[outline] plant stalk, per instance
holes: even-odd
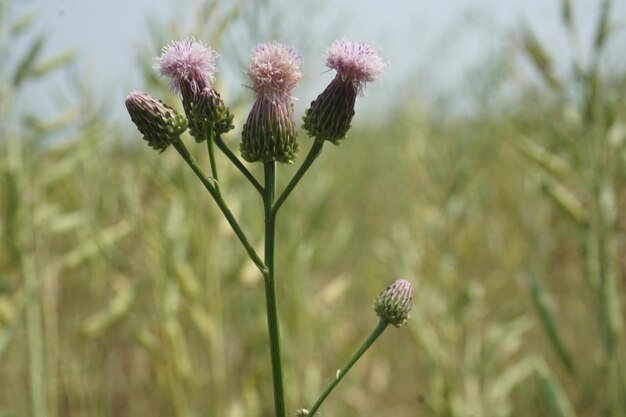
[[[212,176],[215,181],[215,187],[219,192],[219,181],[215,156],[214,148],[213,144],[215,135],[212,131],[208,136],[206,141],[212,175]]]
[[[223,199],[220,192],[211,181],[203,172],[180,139],[178,139],[172,144],[183,158],[188,165],[189,165],[211,195],[224,215],[247,252],[250,258],[262,273],[265,278],[269,272],[267,267],[248,240],[245,234],[239,225],[226,203]]]
[[[215,143],[220,149],[249,181],[261,195],[264,195],[264,191],[263,187],[237,157],[224,142],[220,135],[215,135],[214,137]]]
[[[275,236],[275,222],[276,216],[272,209],[275,196],[275,162],[264,162],[265,185],[264,202],[265,224],[265,264],[268,269],[268,273],[265,278],[266,307],[268,327],[273,384],[275,411],[276,417],[286,417],[284,396],[284,392],[280,346],[280,337],[276,295],[275,291],[274,258]]]
[[[275,217],[279,209],[304,175],[321,152],[324,142],[313,141],[314,142],[305,160],[289,183],[276,201],[272,209],[273,216]]]
[[[352,367],[385,330],[390,323],[384,319],[381,319],[375,329],[353,356],[345,367],[338,372],[334,380],[330,383],[314,405],[309,411],[309,417],[313,417],[319,408],[328,396],[344,377]]]

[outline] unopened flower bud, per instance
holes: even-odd
[[[354,106],[357,95],[363,95],[366,83],[378,79],[384,68],[385,64],[375,50],[366,44],[353,42],[345,40],[340,40],[333,43],[327,51],[326,66],[337,71],[336,76],[322,93],[311,104],[310,108],[305,111],[303,128],[319,142],[326,140],[337,144],[340,139],[344,138],[351,126],[351,121],[354,115]]]
[[[399,278],[390,285],[378,296],[374,302],[374,309],[378,316],[397,327],[400,327],[407,322],[412,305],[412,287],[410,282]]]
[[[250,162],[260,161],[265,162],[276,161],[286,163],[294,162],[298,150],[297,135],[291,100],[291,93],[298,84],[302,77],[299,67],[301,59],[293,49],[279,43],[273,42],[259,45],[255,48],[250,58],[247,72],[252,82],[251,88],[255,93],[256,99],[245,123],[242,132],[241,154],[244,159]]]
[[[207,87],[190,100],[183,98],[183,104],[189,123],[190,134],[199,142],[206,140],[213,133],[219,135],[227,132],[233,129],[233,116],[225,105],[219,94],[211,87]]]
[[[143,135],[144,140],[146,140],[151,147],[162,152],[187,129],[187,120],[173,109],[162,102],[144,93],[137,91],[133,91],[126,99],[125,104],[132,120]]]

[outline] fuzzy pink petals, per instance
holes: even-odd
[[[330,68],[336,70],[343,80],[352,82],[359,93],[362,93],[366,83],[377,80],[380,76],[386,66],[386,64],[374,49],[365,43],[359,43],[343,39],[335,41],[328,49],[327,52],[326,65]]]
[[[282,44],[276,42],[272,42],[258,45],[253,51],[250,57],[247,72],[252,82],[252,89],[258,94],[262,94],[274,96],[290,96],[292,92],[303,77],[299,67],[302,61],[301,57],[291,48]]]
[[[217,70],[215,62],[217,56],[216,52],[202,42],[190,38],[180,41],[174,41],[169,45],[163,47],[161,56],[156,58],[154,67],[164,76],[170,78],[172,88],[176,91],[181,92],[188,88],[191,92],[195,94],[207,87],[214,81],[214,75]]]

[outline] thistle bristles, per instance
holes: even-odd
[[[410,311],[412,307],[412,287],[410,282],[399,278],[386,288],[374,301],[374,309],[378,316],[382,319],[397,327],[404,325],[409,317]]]
[[[252,82],[252,88],[257,95],[271,96],[272,100],[286,96],[290,96],[301,80],[303,76],[299,67],[302,62],[302,58],[291,48],[277,42],[272,42],[258,45],[253,51],[250,57],[248,65],[247,73]]]
[[[197,94],[214,82],[214,75],[217,70],[215,63],[217,56],[216,52],[203,43],[192,38],[179,41],[174,41],[169,45],[164,46],[162,50],[162,54],[154,59],[155,61],[154,67],[164,76],[170,78],[170,84],[173,90],[179,93],[184,97]]]
[[[327,67],[336,70],[338,75],[345,81],[353,84],[359,95],[363,95],[366,83],[378,80],[386,65],[385,63],[375,50],[367,44],[354,42],[343,39],[336,41],[328,48],[326,62]]]
[[[249,162],[268,162],[275,161],[285,163],[290,163],[294,161],[298,150],[297,135],[291,99],[291,94],[300,81],[302,77],[299,67],[301,59],[293,49],[276,42],[259,45],[255,48],[250,58],[247,72],[252,82],[251,88],[255,92],[256,98],[242,131],[242,140],[240,148],[242,157]]]
[[[169,78],[172,89],[181,95],[185,112],[189,122],[190,132],[197,142],[201,142],[215,134],[221,134],[227,132],[233,128],[232,121],[233,117],[219,95],[210,84],[215,81],[214,75],[217,70],[215,63],[217,56],[216,52],[201,42],[191,39],[173,42],[163,48],[161,56],[155,59],[155,67],[164,76]]]
[[[317,141],[329,141],[336,144],[345,137],[351,126],[351,121],[355,113],[354,108],[356,97],[364,94],[366,83],[378,79],[386,65],[374,49],[363,43],[357,43],[345,40],[340,40],[333,43],[327,52],[326,64],[329,68],[337,70],[337,75],[320,95],[311,104],[310,108],[305,111],[303,128]]]
[[[182,134],[187,128],[187,120],[173,109],[162,102],[140,91],[132,91],[125,100],[125,104],[131,118],[149,145],[156,150],[162,152]]]

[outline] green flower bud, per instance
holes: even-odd
[[[249,162],[254,162],[258,161],[265,162],[275,161],[285,163],[292,163],[296,158],[298,149],[297,132],[293,118],[293,106],[287,101],[279,101],[273,102],[267,97],[259,96],[255,102],[242,131],[242,140],[240,148],[242,157]]]
[[[233,116],[225,105],[219,94],[211,87],[207,87],[196,95],[192,95],[190,99],[188,95],[183,95],[183,106],[189,122],[190,133],[195,139],[199,143],[206,140],[212,134],[220,135],[233,129]]]
[[[319,96],[311,103],[311,107],[305,111],[303,127],[311,137],[315,137],[316,141],[322,141],[326,140],[336,144],[338,140],[343,139],[351,126],[351,121],[355,113],[354,106],[357,95],[357,91],[351,82],[344,82],[338,74],[335,78]]]
[[[187,128],[187,120],[173,109],[162,102],[144,93],[137,91],[133,91],[126,99],[125,104],[132,120],[150,146],[156,150],[162,152],[184,132]]]
[[[374,309],[378,316],[397,327],[400,327],[406,323],[412,306],[412,287],[410,282],[399,278],[390,285],[378,296],[374,302]]]

